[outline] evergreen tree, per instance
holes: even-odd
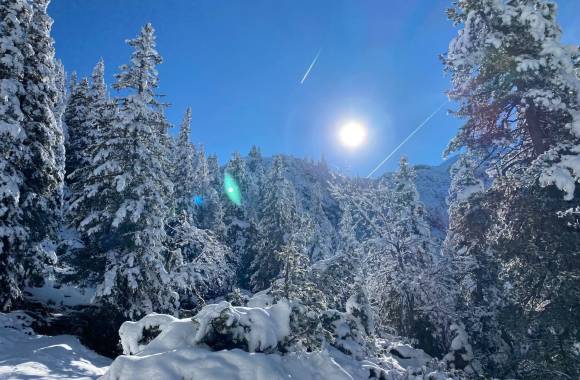
[[[209,169],[204,146],[200,144],[197,148],[195,156],[194,165],[195,170],[194,194],[193,202],[195,210],[193,224],[201,228],[203,224],[204,216],[205,218],[204,212],[210,191],[210,186]]]
[[[374,224],[381,227],[381,234],[374,239],[369,240],[369,263],[375,268],[368,273],[371,277],[369,292],[376,301],[379,312],[376,320],[384,326],[394,327],[403,335],[412,336],[417,328],[418,314],[422,300],[420,279],[426,274],[421,270],[432,262],[429,229],[425,221],[423,208],[418,199],[418,194],[414,183],[415,173],[406,160],[402,157],[399,170],[395,175],[392,187],[385,183],[380,183],[374,196],[373,206],[382,208],[380,219]]]
[[[91,75],[91,89],[90,94],[92,99],[98,102],[102,102],[107,100],[108,98],[106,81],[105,80],[105,67],[104,60],[101,58],[94,68]]]
[[[499,268],[499,264],[495,258],[495,254],[488,243],[487,229],[492,216],[483,206],[484,183],[476,176],[476,155],[471,152],[462,155],[451,169],[451,184],[447,200],[449,207],[449,226],[444,245],[445,257],[450,257],[453,268],[453,277],[457,284],[457,312],[472,342],[477,342],[474,348],[475,362],[470,364],[473,371],[481,373],[482,367],[495,372],[505,362],[507,346],[501,337],[501,331],[499,327],[498,313],[503,302],[497,279]],[[456,368],[459,363],[454,363]]]
[[[321,185],[317,182],[314,186],[311,196],[309,208],[309,214],[311,215],[313,222],[313,233],[312,244],[309,251],[309,258],[314,262],[331,256],[332,247],[333,243],[332,239],[335,233],[333,228],[325,213],[323,206],[323,198]]]
[[[252,146],[247,159],[247,167],[249,174],[249,180],[248,187],[245,198],[247,207],[246,210],[249,220],[255,223],[257,220],[257,214],[259,209],[259,205],[261,197],[261,190],[265,180],[265,173],[264,164],[260,149],[256,146]]]
[[[110,195],[107,205],[107,217],[112,217],[109,228],[111,233],[103,244],[106,250],[106,268],[105,279],[97,294],[100,300],[129,317],[135,317],[153,311],[175,312],[177,297],[168,285],[169,277],[164,266],[165,225],[169,210],[166,200],[171,198],[173,188],[167,173],[169,153],[163,140],[167,138],[167,125],[162,112],[162,106],[156,99],[155,90],[158,84],[156,66],[163,61],[155,48],[154,30],[150,23],[143,27],[139,36],[127,43],[134,48],[130,65],[123,65],[113,88],[128,91],[127,95],[119,100],[118,124],[114,127],[113,134],[99,157],[105,162],[97,169],[106,180],[107,191]]]
[[[56,240],[60,219],[64,170],[64,155],[63,132],[53,112],[58,100],[53,42],[50,36],[52,21],[46,12],[49,2],[45,0],[36,0],[31,2],[32,10],[32,17],[26,31],[26,44],[32,49],[25,55],[22,77],[23,91],[19,100],[23,118],[22,127],[26,135],[22,143],[23,159],[19,164],[24,175],[20,195],[23,222],[28,233],[29,248],[23,260],[24,276],[29,283],[37,284],[42,281],[42,273],[47,271],[55,259],[54,244]]]
[[[66,143],[66,178],[68,187],[74,186],[68,181],[68,177],[76,170],[87,165],[87,155],[90,144],[89,136],[92,132],[93,126],[89,120],[89,108],[93,105],[91,97],[89,93],[90,89],[89,83],[87,79],[83,78],[68,99],[64,116],[64,122],[67,127],[68,137]]]
[[[221,192],[223,185],[223,179],[222,172],[219,165],[218,159],[216,155],[209,155],[207,158],[207,162],[209,177],[209,181],[210,181],[209,185],[215,189],[216,191]]]
[[[361,243],[356,239],[354,227],[354,222],[351,210],[351,206],[347,203],[342,203],[342,214],[339,225],[338,246],[335,255],[329,258],[324,259],[314,264],[312,269],[315,281],[326,296],[326,304],[330,307],[342,311],[346,311],[348,299],[356,293],[363,290],[364,284],[364,280]]]
[[[258,240],[255,248],[256,254],[250,267],[251,275],[250,281],[252,288],[256,291],[268,288],[281,272],[283,264],[276,253],[286,245],[299,223],[299,214],[297,208],[295,193],[291,183],[284,177],[284,156],[275,156],[268,177],[264,186],[261,204],[262,209],[261,214],[262,216],[258,223]]]
[[[576,192],[578,147],[580,143],[578,131],[578,81],[574,61],[579,49],[563,46],[560,41],[561,32],[556,20],[556,5],[540,0],[514,0],[506,2],[472,1],[459,2],[450,12],[450,19],[464,27],[452,42],[444,62],[453,79],[452,97],[462,102],[457,114],[467,121],[449,147],[449,151],[466,147],[481,154],[486,165],[493,169],[494,178],[490,188],[480,193],[481,185],[459,172],[453,185],[479,189],[466,199],[455,198],[450,208],[451,218],[447,247],[452,250],[461,286],[459,309],[464,319],[464,324],[474,343],[474,353],[488,375],[502,377],[543,378],[549,376],[577,377],[580,370],[572,358],[571,346],[566,343],[577,339],[578,330],[571,314],[578,310],[577,280],[580,269],[577,264],[579,237],[563,209],[574,210],[578,203]]]
[[[195,160],[195,168],[196,186],[195,188],[196,194],[201,196],[201,202],[203,205],[203,197],[208,191],[210,184],[210,175],[208,163],[205,152],[205,148],[203,145],[199,145],[197,149]]]
[[[204,298],[220,296],[231,290],[234,280],[236,258],[229,247],[216,239],[210,231],[201,230],[191,224],[188,214],[182,213],[174,223],[175,227],[170,229],[171,235],[168,244],[168,270],[170,274],[172,284],[180,296],[180,309],[194,309],[205,305]]]
[[[440,312],[445,310],[448,299],[445,295],[449,286],[434,275],[437,271],[434,262],[434,249],[429,227],[425,219],[424,207],[419,201],[414,181],[415,175],[413,168],[402,157],[399,170],[390,181],[386,176],[371,185],[357,186],[335,183],[331,187],[331,192],[343,206],[351,208],[357,215],[356,222],[361,225],[363,248],[365,252],[363,260],[364,264],[363,271],[369,296],[373,306],[374,319],[380,334],[394,330],[400,334],[418,339],[421,348],[434,354],[445,352],[446,339],[445,332],[448,318]]]
[[[236,194],[240,199],[239,205],[230,199],[226,201],[224,210],[225,222],[227,233],[226,241],[239,258],[248,250],[248,244],[250,241],[250,226],[246,212],[248,208],[246,196],[250,180],[247,169],[245,160],[236,151],[225,167],[225,174],[235,182],[236,188]],[[224,189],[225,193],[230,189]]]
[[[70,276],[65,276],[64,280],[84,285],[93,285],[101,282],[105,271],[106,244],[103,244],[111,232],[110,227],[113,217],[113,211],[109,204],[116,191],[107,177],[103,177],[103,172],[116,163],[108,160],[112,149],[115,149],[116,137],[116,105],[108,97],[104,76],[104,63],[101,59],[93,69],[91,86],[87,90],[82,82],[74,90],[69,102],[69,107],[66,112],[70,117],[70,121],[82,121],[69,134],[67,145],[73,149],[73,141],[81,151],[71,152],[73,157],[78,157],[76,168],[67,177],[68,194],[65,206],[65,217],[66,225],[79,235],[82,245],[67,241],[62,260],[75,270]],[[82,118],[76,117],[74,111],[77,103],[72,99],[83,99]]]
[[[214,154],[207,157],[207,176],[208,180],[207,187],[207,194],[203,193],[204,199],[203,199],[201,220],[200,224],[202,228],[211,230],[221,239],[225,239],[226,231],[224,220],[224,211],[221,194],[223,194],[223,180],[217,157]]]
[[[521,172],[537,159],[542,163],[542,169],[529,179],[533,181],[540,179],[543,185],[554,184],[565,193],[566,199],[573,199],[578,172],[574,157],[578,157],[580,140],[580,104],[578,98],[579,89],[573,59],[579,48],[568,48],[560,42],[561,30],[556,21],[556,5],[542,0],[511,0],[506,2],[486,1],[462,1],[449,11],[449,17],[457,25],[463,25],[458,36],[451,42],[448,53],[443,59],[447,71],[451,74],[453,86],[449,93],[451,98],[460,102],[460,109],[454,114],[467,120],[446,151],[451,152],[464,147],[487,152],[488,158],[497,168],[497,174],[501,176]]]
[[[3,42],[0,46],[0,80],[1,84],[0,89],[0,310],[10,309],[15,301],[22,297],[21,287],[23,280],[22,258],[28,250],[29,231],[25,223],[22,203],[26,194],[24,189],[26,152],[23,148],[26,137],[24,126],[24,116],[19,99],[23,96],[25,90],[23,80],[25,71],[24,67],[26,56],[32,54],[26,40],[26,33],[32,12],[30,5],[25,0],[13,0],[0,3],[0,38]]]
[[[183,119],[176,144],[176,151],[174,155],[173,171],[174,194],[176,205],[176,213],[179,214],[185,212],[192,218],[195,212],[194,205],[194,197],[196,185],[196,161],[196,155],[194,147],[189,140],[191,132],[191,122],[192,116],[190,107],[188,107]]]
[[[57,100],[55,104],[53,112],[57,121],[58,125],[62,130],[63,126],[62,124],[68,96],[66,86],[66,76],[65,69],[63,63],[59,60],[55,60],[55,85],[57,92]],[[65,165],[62,162],[61,165]]]

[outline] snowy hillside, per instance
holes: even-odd
[[[415,168],[417,177],[415,182],[419,193],[421,202],[423,202],[427,211],[427,218],[430,223],[434,236],[443,238],[447,229],[448,223],[448,206],[446,202],[451,181],[450,169],[457,160],[456,158],[451,158],[437,166],[417,165]]]
[[[424,165],[418,165],[414,167],[416,174],[416,186],[419,193],[419,199],[425,206],[427,213],[427,217],[432,229],[433,236],[441,240],[444,238],[448,224],[448,206],[446,202],[451,181],[450,170],[458,157],[453,157],[436,166]],[[307,210],[315,187],[320,184],[323,192],[323,203],[325,214],[332,226],[337,227],[340,214],[337,203],[328,190],[327,182],[332,180],[331,173],[324,163],[317,162],[285,156],[287,167],[287,177],[296,189],[299,200],[303,208]],[[381,176],[389,179],[393,177],[393,173],[389,172]],[[266,159],[266,164],[271,161]]]

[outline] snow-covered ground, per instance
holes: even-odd
[[[15,312],[7,314],[0,313],[0,379],[4,380],[21,379],[97,379],[105,373],[111,363],[110,359],[101,356],[84,347],[77,338],[68,335],[54,336],[41,336],[34,334],[28,326],[30,321],[26,315]]]
[[[151,314],[136,322],[126,322],[121,326],[120,335],[124,353],[112,363],[103,380],[159,379],[250,380],[337,380],[382,379],[387,380],[418,379],[443,380],[448,378],[438,371],[427,371],[425,365],[432,359],[428,355],[407,345],[395,344],[389,350],[398,356],[385,356],[376,363],[366,360],[358,360],[330,346],[319,352],[292,352],[281,354],[279,347],[289,342],[285,339],[290,332],[290,307],[284,300],[269,306],[262,305],[260,295],[250,300],[247,307],[234,307],[226,301],[204,307],[194,318],[178,319],[167,315]],[[146,339],[147,331],[155,330],[160,334],[152,340]],[[225,345],[241,347],[242,348],[217,349],[216,345]]]

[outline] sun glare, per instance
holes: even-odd
[[[363,124],[358,122],[352,121],[345,124],[340,128],[339,135],[340,140],[343,145],[349,148],[356,148],[360,146],[365,142],[367,135],[366,129]]]

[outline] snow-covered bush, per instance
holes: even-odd
[[[300,379],[379,379],[383,380],[424,379],[448,379],[436,362],[423,352],[406,346],[403,352],[400,346],[395,356],[376,345],[378,355],[371,350],[374,342],[365,339],[364,329],[358,320],[352,315],[334,310],[327,311],[323,315],[310,312],[320,319],[320,324],[329,328],[327,332],[332,338],[322,344],[319,350],[308,352],[295,341],[304,338],[292,329],[292,315],[299,319],[298,304],[283,300],[276,300],[266,291],[257,294],[248,301],[246,307],[236,307],[225,301],[205,306],[194,318],[178,319],[167,315],[151,314],[136,322],[125,322],[120,329],[121,341],[125,354],[116,358],[103,380],[119,380],[139,378],[186,379],[247,379],[280,380],[289,378]]]
[[[281,301],[263,308],[257,307],[233,307],[228,302],[224,301],[219,303],[206,306],[193,318],[193,322],[196,327],[194,342],[200,344],[205,344],[215,350],[239,348],[248,352],[275,352],[280,344],[290,335],[290,317],[291,309],[287,302]]]
[[[235,273],[236,265],[233,253],[230,248],[221,242],[209,231],[200,229],[192,225],[186,220],[180,220],[178,224],[172,229],[169,265],[172,284],[179,294],[182,308],[194,307],[204,303],[203,299],[224,295],[232,288],[235,280]]]
[[[450,329],[454,335],[454,337],[451,343],[450,352],[444,357],[444,361],[448,363],[451,368],[466,369],[470,372],[473,372],[470,362],[474,359],[471,344],[470,346],[464,324],[458,323],[451,325]]]
[[[128,321],[122,324],[121,328],[119,330],[119,334],[124,355],[130,355],[140,352],[155,336],[151,338],[152,333],[157,335],[162,332],[164,328],[170,323],[177,320],[175,317],[162,314],[152,313],[136,322]]]

